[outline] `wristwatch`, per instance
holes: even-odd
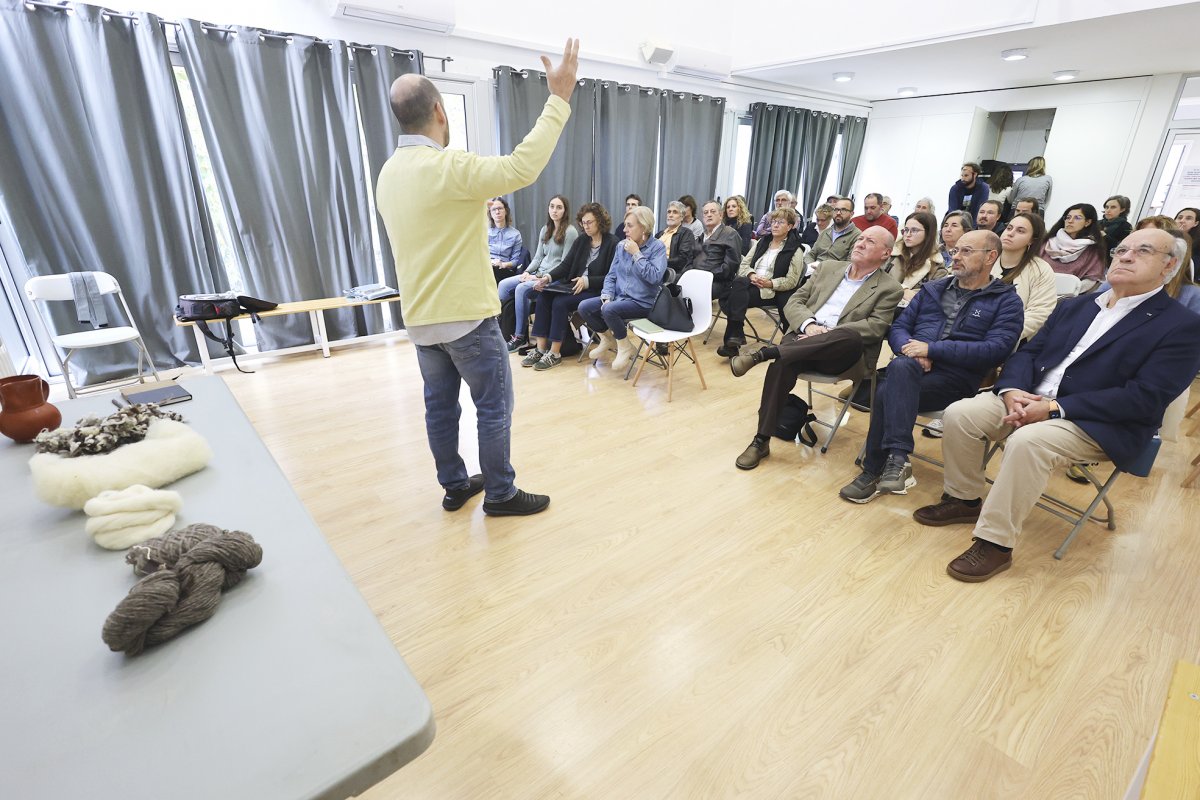
[[[1048,419],[1061,419],[1062,417],[1060,407],[1057,401],[1052,401],[1053,407],[1048,414]]]

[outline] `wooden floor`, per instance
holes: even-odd
[[[649,370],[636,389],[608,368],[573,361],[542,374],[514,365],[517,396],[512,455],[520,487],[553,496],[548,512],[526,519],[486,519],[477,498],[457,514],[444,513],[424,435],[421,389],[412,345],[403,339],[341,348],[328,361],[308,354],[260,364],[255,375],[222,373],[432,701],[439,730],[429,751],[366,794],[366,798],[955,798],[1121,798],[1151,739],[1176,660],[1200,657],[1200,492],[1178,488],[1200,436],[1163,447],[1151,480],[1122,478],[1114,491],[1119,531],[1089,525],[1062,562],[1051,557],[1068,527],[1045,511],[1032,512],[1010,571],[980,586],[950,580],[944,566],[970,543],[967,525],[931,530],[912,521],[911,510],[940,496],[940,471],[916,461],[917,487],[906,497],[884,497],[862,507],[840,501],[836,490],[857,474],[852,461],[865,433],[865,417],[857,414],[827,455],[774,440],[771,457],[751,473],[732,465],[753,434],[763,368],[737,380],[714,352],[717,338],[700,352],[709,390],[701,391],[694,371],[680,370],[673,403],[666,404],[665,374]],[[474,417],[464,395],[462,451],[474,467]],[[1056,477],[1052,486],[1079,497],[1074,485]],[[936,454],[938,442],[918,438],[918,449]]]

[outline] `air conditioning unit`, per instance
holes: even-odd
[[[730,75],[732,64],[731,56],[727,54],[687,47],[680,47],[676,50],[674,62],[667,70],[669,74],[709,80],[726,80]]]
[[[383,0],[331,0],[329,4],[331,16],[356,21],[369,21],[410,28],[442,34],[450,34],[454,29],[457,22],[453,0],[404,0],[400,2],[387,2]]]

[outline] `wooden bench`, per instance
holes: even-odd
[[[325,358],[330,357],[330,345],[327,335],[324,317],[326,311],[398,302],[400,298],[395,296],[373,300],[354,300],[343,297],[328,298],[281,303],[274,309],[257,313],[259,318],[298,314],[308,314],[314,340],[313,344],[255,354],[246,354],[248,358],[270,355],[277,355],[319,348]],[[175,325],[192,328],[205,373],[213,374],[212,358],[209,353],[207,341],[199,327],[192,321],[182,321],[175,319]],[[233,317],[231,321],[249,319],[252,315],[247,313]],[[349,341],[362,341],[359,339]]]

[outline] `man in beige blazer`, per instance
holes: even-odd
[[[734,376],[739,378],[760,362],[771,361],[764,380],[757,435],[735,463],[740,469],[754,469],[769,453],[769,440],[776,427],[778,415],[802,370],[838,375],[865,357],[867,364],[874,364],[903,292],[901,285],[881,269],[890,256],[895,240],[885,228],[874,226],[862,232],[851,251],[849,261],[823,261],[813,276],[794,294],[784,309],[791,331],[778,346],[768,346],[753,353],[732,358],[730,364]]]

